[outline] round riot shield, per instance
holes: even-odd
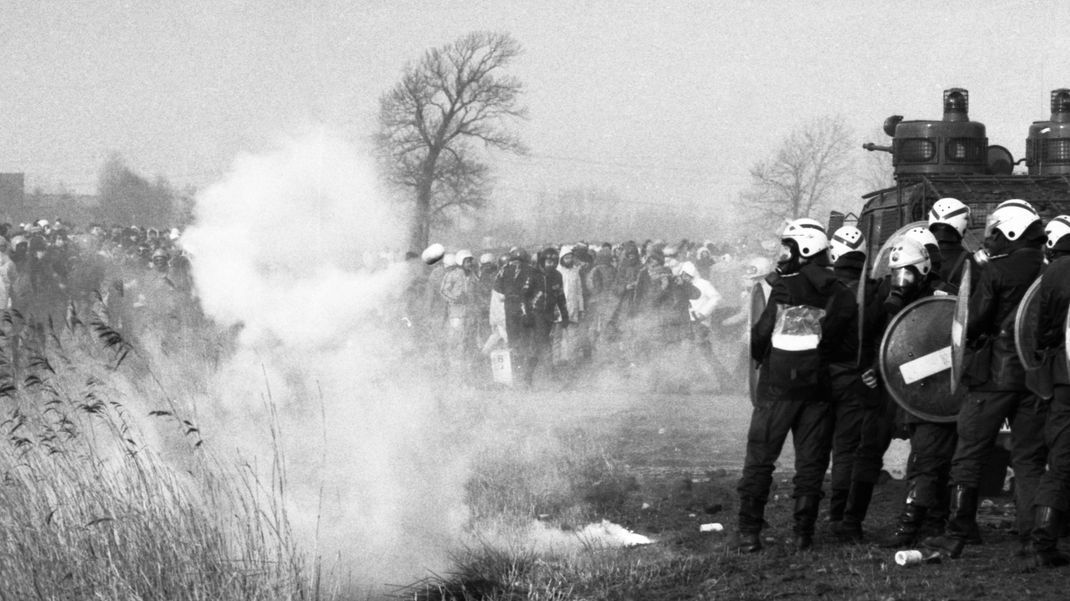
[[[864,275],[868,273],[869,261],[867,256],[862,269],[860,278],[857,285],[856,295],[857,319],[857,329],[858,333],[857,342],[856,366],[861,368],[863,359],[863,348],[865,328],[865,310],[868,278]]]
[[[1042,364],[1036,357],[1038,334],[1037,330],[1039,315],[1039,297],[1037,293],[1042,279],[1038,278],[1028,289],[1018,305],[1014,327],[1016,351],[1021,362],[1026,369],[1036,369]]]
[[[935,296],[920,299],[901,310],[889,323],[880,346],[878,363],[886,388],[896,402],[908,412],[925,420],[936,422],[951,422],[955,420],[965,393],[965,388],[954,394],[950,390],[950,379],[947,374],[951,367],[950,325],[955,311],[955,299]]]
[[[748,348],[746,352],[750,354],[749,342],[749,333],[757,322],[765,309],[766,303],[766,298],[763,285],[760,280],[752,287],[750,295],[749,316],[748,341]],[[749,392],[752,403],[757,403],[757,391],[760,368],[759,363],[752,358],[750,361],[750,368],[748,374],[748,378]]]
[[[954,315],[951,326],[952,361],[950,376],[950,393],[955,394],[960,388],[961,379],[965,366],[965,351],[969,309],[969,299],[972,285],[971,264],[968,260],[963,267],[958,293],[955,298]]]
[[[876,280],[881,280],[890,273],[889,262],[889,256],[892,248],[906,232],[915,227],[928,227],[927,221],[916,221],[903,226],[895,231],[891,236],[887,238],[870,264],[872,271],[870,278]]]
[[[1065,354],[1068,373],[1070,373],[1070,311],[1068,311],[1066,323],[1064,329],[1064,347],[1068,350]]]

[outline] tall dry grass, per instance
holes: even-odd
[[[260,481],[252,468],[203,444],[193,411],[155,374],[153,360],[98,316],[84,323],[70,311],[66,324],[31,324],[10,310],[2,315],[0,345],[0,599],[132,599],[201,600],[316,599],[330,596],[317,578],[318,568],[295,544],[283,508],[286,480],[281,456],[273,458],[270,481]],[[184,356],[185,367],[197,372],[196,361]],[[210,361],[201,348],[196,355]]]

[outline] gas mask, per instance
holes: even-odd
[[[990,257],[997,257],[1008,254],[1011,249],[1011,243],[1000,230],[994,230],[984,239],[984,249]]]
[[[988,216],[985,228],[985,236],[983,244],[984,248],[990,257],[997,257],[1008,254],[1011,249],[1011,242],[997,226],[1001,224],[994,214],[993,214]]]
[[[781,248],[777,258],[777,265],[776,269],[779,274],[784,275],[794,274],[801,268],[803,261],[796,248],[794,240],[786,240],[781,242]]]
[[[888,314],[895,314],[911,301],[916,294],[920,283],[920,277],[913,267],[907,266],[893,269],[891,273],[891,291],[883,304]]]

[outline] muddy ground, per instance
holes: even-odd
[[[749,556],[734,552],[736,485],[741,467],[750,406],[743,394],[718,394],[708,390],[677,390],[661,393],[638,393],[626,380],[546,383],[533,392],[487,391],[498,401],[497,416],[518,425],[550,421],[558,427],[583,432],[604,449],[606,461],[613,468],[580,487],[591,517],[608,519],[655,540],[654,545],[632,549],[629,561],[661,561],[667,547],[688,566],[675,577],[641,580],[605,594],[579,591],[562,598],[681,599],[878,599],[883,601],[917,599],[1066,599],[1070,570],[1034,570],[1030,558],[1018,556],[1019,543],[1013,528],[1014,506],[1009,496],[995,496],[984,501],[980,518],[985,545],[968,548],[961,559],[903,568],[894,563],[895,551],[878,545],[890,533],[904,495],[906,483],[886,477],[877,489],[866,525],[867,543],[854,545],[835,542],[827,528],[827,504],[824,500],[814,551],[800,555],[791,551],[791,446],[790,437],[775,476],[775,487],[767,509],[766,551]],[[723,533],[701,533],[701,524],[722,523]]]

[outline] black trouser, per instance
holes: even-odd
[[[551,367],[551,357],[552,341],[551,334],[554,322],[552,313],[534,312],[532,327],[528,328],[530,332],[530,351],[525,362],[524,381],[531,385],[537,365],[541,362]]]
[[[524,320],[523,315],[519,307],[511,307],[507,306],[505,312],[505,324],[508,341],[508,345],[515,355],[525,357],[531,354],[533,328],[529,325],[524,325]]]
[[[1048,450],[1047,461],[1047,470],[1041,478],[1036,492],[1034,504],[1038,506],[1051,507],[1063,513],[1070,511],[1070,386],[1056,384],[1044,427],[1044,440]]]
[[[882,393],[876,399],[875,406],[864,411],[860,428],[859,440],[851,470],[851,481],[873,484],[878,482],[883,465],[883,458],[890,444],[895,428],[897,409],[895,402]]]
[[[1027,391],[970,391],[960,409],[957,420],[958,439],[951,466],[951,480],[954,485],[973,489],[978,488],[983,467],[989,459],[1004,419],[1009,419],[1011,427],[1011,460],[1015,475],[1015,483],[1018,530],[1021,536],[1029,536],[1033,523],[1032,508],[1038,485],[1044,473],[1048,454],[1042,434],[1045,425],[1046,407],[1036,396]]]
[[[852,480],[875,484],[882,463],[884,453],[890,441],[892,427],[883,423],[887,406],[878,391],[869,389],[861,381],[861,375],[857,369],[844,367],[838,370],[835,364],[832,369],[831,391],[835,402],[834,428],[832,454],[831,489],[845,491],[849,489]],[[877,464],[877,472],[870,477],[873,466],[870,457],[880,450],[881,464]],[[859,463],[860,451],[863,455]],[[859,471],[856,477],[856,465]]]
[[[760,501],[763,505],[769,494],[774,468],[788,433],[792,434],[795,453],[794,497],[821,496],[823,479],[829,462],[832,427],[832,405],[827,387],[814,387],[789,391],[775,387],[762,385],[758,391],[758,398],[752,413],[748,434],[745,463],[737,491],[740,497]]]
[[[939,512],[946,516],[946,499],[950,468],[957,440],[955,422],[936,423],[919,421],[909,424],[911,450],[907,470],[907,478],[913,485],[916,504]]]

